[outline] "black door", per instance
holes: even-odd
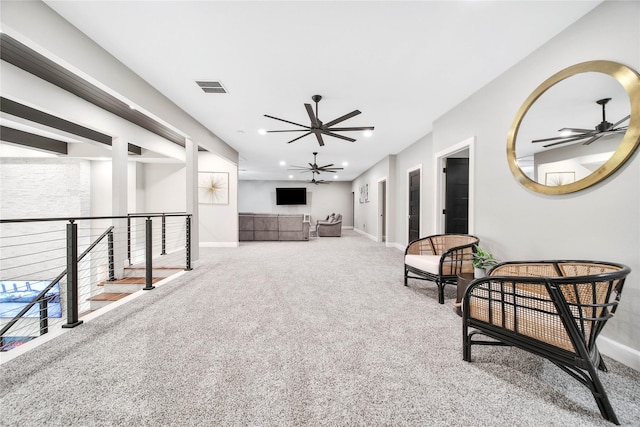
[[[414,170],[409,173],[409,237],[409,242],[416,240],[420,237],[420,170]]]
[[[445,181],[445,232],[467,234],[468,232],[468,210],[469,172],[469,158],[446,158]]]

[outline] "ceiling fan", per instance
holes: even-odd
[[[330,181],[320,180],[322,179],[317,180],[315,179],[315,175],[317,172],[312,171],[313,177],[310,181],[309,179],[308,182],[316,185],[323,184],[331,184],[331,182]]]
[[[343,170],[343,168],[333,167],[333,163],[322,166],[318,166],[316,160],[317,152],[313,152],[314,158],[313,163],[308,163],[310,167],[304,166],[297,166],[293,165],[289,170],[298,170],[301,172],[306,172],[310,171],[315,174],[319,174],[322,172],[330,173],[334,173],[339,170]]]
[[[335,119],[327,123],[323,123],[318,116],[318,102],[322,99],[322,95],[313,95],[312,99],[315,103],[315,114],[311,104],[304,104],[310,119],[310,126],[300,124],[265,114],[266,117],[301,127],[304,129],[281,130],[267,131],[268,133],[283,132],[305,132],[304,134],[289,141],[290,143],[302,138],[313,133],[315,136],[320,146],[324,146],[324,141],[322,135],[325,135],[353,142],[357,140],[335,133],[335,132],[375,130],[373,126],[359,127],[333,127],[333,126],[361,113],[361,111],[356,110]]]
[[[628,126],[617,127],[631,117],[628,115],[614,124],[606,121],[606,105],[612,98],[604,98],[596,101],[596,103],[602,106],[602,122],[593,129],[573,128],[563,128],[558,131],[562,133],[567,132],[565,136],[533,140],[531,143],[552,142],[542,146],[546,148],[565,143],[580,141],[585,140],[582,145],[588,145],[605,136],[626,132]]]

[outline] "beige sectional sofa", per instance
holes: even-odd
[[[249,213],[239,213],[239,241],[274,241],[309,240],[309,223],[303,214],[271,214]]]

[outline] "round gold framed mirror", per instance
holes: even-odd
[[[626,162],[640,144],[640,75],[627,66],[612,61],[590,61],[571,66],[553,75],[537,87],[525,101],[518,111],[509,131],[507,146],[507,159],[512,173],[523,186],[535,192],[552,195],[572,193],[584,189],[601,181],[611,175]]]

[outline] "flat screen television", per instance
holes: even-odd
[[[50,284],[49,280],[44,281],[36,280],[2,280],[0,283],[0,318],[12,318],[16,315],[42,291]],[[44,297],[48,299],[47,309],[48,317],[61,318],[60,290],[59,284],[55,284],[47,293]],[[40,308],[38,302],[25,314],[25,317],[40,317]]]
[[[276,205],[306,205],[306,188],[290,187],[292,188],[276,188]]]

